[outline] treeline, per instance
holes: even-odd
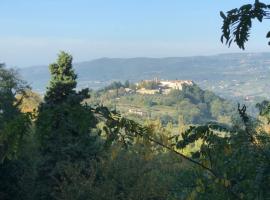
[[[227,125],[211,122],[196,126],[192,126],[177,135],[173,135],[159,123],[146,123],[142,125],[126,118],[102,105],[91,105],[85,101],[90,98],[88,89],[76,90],[77,76],[72,67],[72,58],[69,54],[61,52],[56,63],[50,65],[51,80],[43,100],[36,110],[29,112],[22,112],[20,108],[29,88],[25,82],[21,81],[18,75],[15,71],[0,67],[0,199],[38,199],[42,200],[61,199],[74,200],[89,199],[152,200],[167,199],[171,200],[182,199],[267,199],[270,195],[268,187],[270,180],[270,138],[265,125],[260,124],[258,119],[252,121],[246,113],[246,107],[238,106],[238,111],[241,121]],[[196,87],[184,89],[184,95],[176,92],[171,94],[176,100],[189,98],[191,102],[195,103],[203,97],[206,104],[211,95],[197,91]],[[261,119],[268,119],[267,102],[261,106]]]
[[[127,80],[124,82],[118,81],[114,81],[107,86],[96,91],[97,93],[101,93],[106,92],[113,90],[122,90],[126,88],[129,88],[133,90],[136,90],[137,88],[136,84],[132,83],[128,80]]]

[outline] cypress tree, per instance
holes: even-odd
[[[37,192],[36,199],[56,199],[57,195],[61,192],[60,189],[61,182],[68,179],[67,169],[74,168],[84,174],[91,173],[90,171],[92,161],[96,159],[99,148],[97,138],[93,132],[97,122],[90,108],[87,104],[81,104],[84,99],[89,97],[87,88],[79,92],[75,91],[77,82],[76,83],[77,76],[74,71],[72,65],[72,56],[64,52],[61,52],[56,63],[50,65],[51,79],[50,84],[47,90],[44,100],[39,109],[39,115],[36,124],[37,134],[40,145],[40,160],[37,181]]]

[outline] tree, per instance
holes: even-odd
[[[72,68],[72,57],[66,53],[65,52],[60,52],[57,62],[58,63],[54,63],[49,66],[51,74],[51,78],[50,85],[47,89],[46,96],[45,94],[44,100],[46,105],[52,104],[53,105],[60,103],[60,104],[64,102],[66,99],[72,95],[76,94],[75,89],[77,84],[76,80],[77,76]]]
[[[89,97],[87,88],[79,92],[75,91],[77,82],[76,81],[77,76],[72,67],[72,57],[68,54],[64,52],[61,52],[56,63],[50,65],[51,77],[50,85],[47,90],[44,100],[39,109],[39,113],[36,124],[36,130],[40,148],[40,160],[37,180],[36,199],[56,199],[59,195],[60,190],[59,186],[63,180],[69,180],[69,176],[67,174],[68,169],[72,168],[76,169],[80,173],[88,176],[90,172],[92,160],[96,159],[99,149],[97,138],[94,133],[93,128],[95,128],[97,122],[90,107],[86,104],[82,104],[82,100]]]
[[[126,88],[129,88],[130,87],[130,83],[129,80],[126,80],[124,84],[125,89]]]
[[[258,126],[250,119],[246,113],[246,106],[241,107],[239,105],[238,110],[242,121],[241,123],[231,127],[224,125],[213,123],[209,123],[205,125],[196,127],[192,127],[183,134],[183,140],[177,142],[176,147],[183,150],[189,145],[197,141],[202,141],[199,149],[192,153],[192,158],[202,164],[195,180],[197,181],[198,187],[194,192],[202,199],[267,199],[269,195],[269,191],[265,185],[269,185],[270,166],[269,159],[269,135],[263,132],[257,131]]]
[[[112,145],[106,157],[103,162],[97,163],[98,167],[94,176],[90,177],[85,177],[77,173],[76,171],[70,174],[76,189],[80,191],[80,193],[84,195],[83,199],[104,200],[131,200],[170,199],[174,200],[180,186],[177,184],[178,178],[182,181],[184,180],[179,177],[186,172],[185,169],[181,167],[181,159],[178,158],[173,154],[169,152],[165,153],[163,149],[143,138],[134,138],[133,144],[127,148],[123,148],[122,144],[117,142]],[[70,187],[69,181],[64,181],[61,188],[63,188],[63,199],[78,200],[80,199],[74,191],[74,186]],[[163,130],[152,130],[155,136],[157,131],[161,134],[159,139],[168,137]],[[151,127],[155,129],[154,123]]]
[[[22,101],[25,96],[25,91],[28,87],[25,82],[21,80],[17,72],[11,69],[6,69],[4,65],[0,65],[0,178],[1,182],[0,187],[0,199],[14,199],[23,198],[22,192],[22,188],[20,186],[20,182],[22,182],[22,178],[24,171],[24,167],[19,159],[21,155],[25,149],[26,138],[30,124],[30,119],[28,114],[21,113],[19,107]],[[19,99],[16,99],[17,95],[21,95]]]
[[[0,65],[0,162],[6,159],[12,159],[16,157],[17,150],[19,147],[29,125],[29,119],[27,115],[20,112],[19,107],[21,105],[22,101],[25,96],[25,91],[28,87],[25,82],[20,79],[18,75],[15,71],[11,69],[9,70],[5,69],[3,65]],[[19,100],[15,97],[20,94],[21,98]]]

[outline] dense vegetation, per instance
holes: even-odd
[[[77,82],[77,77],[72,65],[72,57],[65,52],[61,52],[56,63],[50,65],[51,80],[43,100],[36,109],[24,109],[28,98],[32,98],[30,102],[38,102],[39,98],[29,92],[29,87],[23,82],[15,71],[0,66],[0,199],[8,200],[13,199],[39,199],[43,200],[56,199],[68,199],[72,200],[91,199],[139,199],[146,200],[173,199],[268,199],[270,195],[269,187],[270,181],[270,167],[269,102],[265,101],[257,105],[261,115],[254,119],[247,115],[245,106],[238,105],[239,120],[231,120],[229,124],[219,123],[215,114],[224,115],[228,106],[225,101],[208,92],[200,90],[197,86],[187,87],[182,91],[174,91],[165,98],[169,98],[172,106],[180,104],[188,100],[191,105],[185,104],[192,112],[192,107],[202,104],[213,121],[198,125],[194,122],[177,134],[171,134],[169,122],[165,128],[159,120],[146,121],[143,125],[120,115],[115,109],[111,110],[101,105],[90,104],[88,89],[76,90]],[[111,88],[107,88],[99,94],[91,92],[96,100],[104,95],[116,95],[116,98],[130,98],[129,94],[121,96],[122,84],[116,84]],[[269,7],[256,0],[254,8],[249,6],[240,9],[240,14],[249,14]],[[215,113],[211,108],[216,100],[220,102],[222,110],[214,110],[222,113]],[[164,101],[158,96],[152,96],[151,107]],[[145,100],[151,96],[130,96]],[[248,38],[240,37],[244,42]],[[234,25],[236,21],[228,21]],[[113,90],[112,94],[107,92]]]
[[[86,89],[80,91],[76,90],[76,74],[72,67],[72,57],[62,51],[56,63],[50,65],[51,81],[44,98],[36,110],[23,110],[23,105],[27,105],[27,98],[36,105],[39,98],[29,92],[29,87],[22,81],[14,71],[1,67],[1,99],[0,110],[1,121],[0,154],[1,158],[0,171],[0,199],[7,199],[133,199],[251,199],[264,199],[270,195],[268,190],[270,166],[269,159],[269,136],[267,132],[267,118],[261,116],[261,125],[258,119],[251,119],[246,113],[246,107],[238,107],[240,121],[232,120],[226,125],[219,123],[218,118],[231,112],[231,104],[209,92],[201,90],[198,86],[184,87],[182,91],[172,91],[168,96],[128,94],[121,93],[122,88],[130,84],[115,84],[99,92],[90,92]],[[134,121],[122,116],[115,111],[93,103],[107,97],[106,102],[111,98],[118,98],[122,101],[143,102],[145,107],[153,107],[164,104],[174,109],[178,106],[180,111],[186,110],[177,121],[179,128],[176,134],[173,130],[173,120],[162,124],[162,119],[145,120],[143,124]],[[185,124],[186,115],[193,113],[192,109],[198,109],[199,116],[192,114],[192,124]],[[262,114],[266,115],[266,108],[263,103],[259,108]],[[212,119],[212,122],[205,123],[203,118]],[[196,124],[196,117],[199,117],[201,125]],[[93,94],[93,102],[89,100],[89,94]]]
[[[93,105],[98,104],[102,104],[112,109],[116,109],[120,113],[141,123],[147,120],[160,120],[165,127],[169,122],[176,126],[180,124],[182,125],[201,124],[211,121],[215,121],[229,123],[233,120],[231,116],[235,115],[235,111],[236,111],[234,103],[224,100],[213,93],[209,91],[204,91],[195,84],[191,86],[185,85],[182,90],[173,90],[168,94],[153,94],[149,95],[136,93],[136,91],[131,89],[125,90],[127,88],[120,82],[114,82],[105,88],[98,91],[91,91],[91,98],[86,101]],[[141,87],[151,89],[156,89],[155,87],[151,87],[155,84],[151,82],[143,82],[136,87],[139,88]],[[131,88],[134,88],[134,84],[129,84]],[[136,115],[136,111],[141,113]]]

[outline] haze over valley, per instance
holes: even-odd
[[[180,57],[156,58],[102,58],[86,62],[74,63],[75,69],[78,74],[78,88],[88,87],[94,89],[99,89],[115,81],[126,81],[135,82],[157,78],[165,80],[167,79],[171,80],[175,79],[182,80],[191,80],[204,89],[210,90],[223,97],[230,99],[253,101],[257,99],[270,98],[270,83],[266,81],[270,76],[270,53],[233,53],[231,54],[222,54],[210,56]],[[40,93],[44,93],[49,80],[49,71],[48,66],[32,66],[34,67],[22,68],[20,70],[23,78],[28,81],[35,91]]]

